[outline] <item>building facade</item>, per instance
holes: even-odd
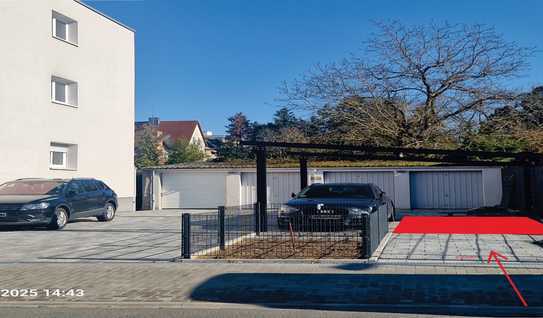
[[[76,0],[8,0],[0,2],[0,36],[3,42],[3,48],[0,52],[0,143],[0,183],[15,179],[33,177],[56,178],[91,177],[103,180],[119,194],[120,210],[130,210],[134,208],[135,184],[134,151],[135,72],[134,31]]]

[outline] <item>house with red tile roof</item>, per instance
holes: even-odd
[[[136,132],[147,126],[150,126],[156,129],[161,135],[164,145],[166,149],[171,148],[177,140],[185,140],[194,145],[198,146],[202,152],[206,152],[206,143],[203,131],[199,122],[194,120],[182,121],[162,121],[156,117],[151,117],[148,121],[136,122],[135,125]]]

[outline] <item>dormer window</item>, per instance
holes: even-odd
[[[52,25],[53,37],[58,39],[72,44],[77,45],[78,41],[78,23],[74,20],[57,12],[53,11],[52,18]]]

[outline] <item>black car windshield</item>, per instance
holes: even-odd
[[[45,181],[27,180],[29,181],[18,181],[10,182],[0,185],[0,195],[55,195],[60,193],[65,183],[61,181],[53,181],[49,180]]]
[[[372,189],[369,185],[314,185],[307,188],[299,193],[298,198],[369,198],[373,199],[374,197]]]

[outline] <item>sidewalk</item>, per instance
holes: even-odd
[[[486,267],[385,265],[352,263],[334,264],[248,263],[215,263],[197,262],[175,263],[58,263],[6,264],[0,265],[0,288],[9,290],[18,289],[38,289],[38,297],[0,297],[0,306],[29,305],[93,306],[180,307],[225,308],[255,306],[269,308],[290,308],[379,311],[384,312],[407,313],[501,315],[543,315],[543,269],[514,267],[509,270],[529,305],[528,309],[523,308],[502,274],[494,265]],[[84,289],[84,297],[46,296],[44,289]]]

